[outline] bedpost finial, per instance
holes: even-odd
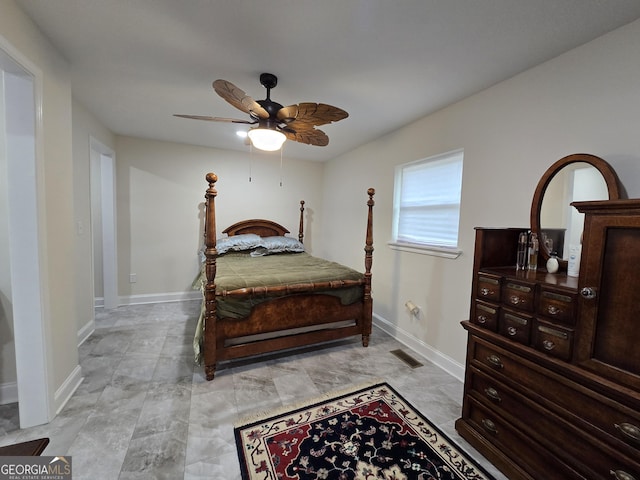
[[[211,172],[206,174],[206,179],[209,184],[214,184],[217,182],[218,178],[218,177],[215,173],[211,173]]]
[[[374,196],[375,194],[375,189],[371,187],[367,190],[367,194],[370,196]]]

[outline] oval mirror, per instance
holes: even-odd
[[[580,244],[583,227],[583,215],[570,205],[573,201],[613,200],[621,198],[617,175],[613,169],[605,160],[590,154],[573,154],[560,159],[551,166],[540,179],[534,194],[531,210],[531,231],[537,233],[540,243],[540,254],[545,263],[552,252],[558,256],[561,268],[566,270],[569,246]]]

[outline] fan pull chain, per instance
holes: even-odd
[[[250,148],[249,167],[249,179],[248,177],[249,183],[251,183],[252,179],[252,163],[253,151],[253,147],[251,143],[249,144]]]
[[[282,177],[283,159],[283,147],[281,147],[280,150],[280,187],[284,186],[283,185]]]

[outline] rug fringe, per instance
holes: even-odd
[[[329,400],[333,398],[345,395],[380,384],[387,383],[382,379],[376,379],[364,382],[339,389],[330,391],[310,399],[304,400],[294,404],[284,405],[271,409],[247,415],[237,420],[234,424],[234,428],[240,428],[252,423],[260,422],[262,420],[275,416],[281,415],[285,413]]]

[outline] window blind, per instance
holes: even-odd
[[[463,151],[401,166],[399,183],[400,192],[396,212],[397,219],[396,228],[396,241],[445,247],[457,247],[462,177]]]

